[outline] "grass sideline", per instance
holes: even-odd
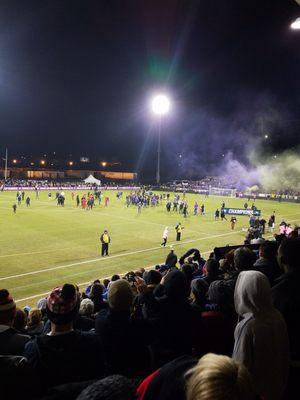
[[[214,212],[224,199],[227,207],[243,207],[245,199],[228,198],[217,196],[206,198],[201,195],[187,194],[190,216],[186,219],[176,213],[167,213],[164,205],[143,209],[140,215],[135,207],[126,208],[125,203],[125,191],[122,200],[116,200],[116,191],[107,191],[103,193],[111,198],[108,208],[97,204],[92,211],[85,211],[76,207],[75,200],[71,201],[71,191],[66,191],[66,202],[64,208],[56,207],[55,192],[52,192],[52,200],[48,200],[48,191],[40,192],[40,198],[36,200],[34,191],[27,191],[25,195],[31,196],[31,208],[26,208],[24,201],[14,216],[12,206],[15,201],[16,192],[0,192],[0,287],[4,287],[11,291],[19,306],[36,304],[39,297],[57,285],[66,282],[84,284],[94,279],[110,276],[114,273],[123,273],[142,266],[146,267],[164,262],[169,249],[160,247],[164,227],[169,226],[169,244],[175,244],[175,252],[180,255],[191,247],[198,247],[202,253],[207,253],[216,246],[238,244],[243,241],[245,234],[242,229],[248,226],[248,218],[239,216],[235,232],[231,231],[229,221],[214,221]],[[300,224],[300,213],[299,204],[260,200],[256,200],[256,206],[261,210],[266,220],[275,209],[278,224],[283,217],[288,222]],[[107,228],[111,236],[110,257],[100,258],[99,235]],[[196,199],[199,205],[205,204],[206,216],[193,216],[193,204]],[[175,242],[175,226],[180,220],[184,227],[181,243]],[[76,191],[80,196],[85,192]]]

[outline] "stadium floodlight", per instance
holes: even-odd
[[[296,30],[300,30],[300,17],[299,17],[290,25],[291,27],[291,29]]]
[[[161,146],[160,144],[161,140],[160,140],[162,125],[162,116],[167,114],[169,112],[170,108],[170,101],[168,97],[164,94],[159,94],[155,96],[154,96],[152,100],[152,109],[153,113],[159,116],[158,137],[157,163],[156,180],[157,184],[161,183],[160,182],[160,160]]]
[[[152,101],[152,110],[155,114],[162,115],[167,114],[169,111],[170,107],[170,103],[169,99],[166,95],[162,94],[159,94],[154,97]]]

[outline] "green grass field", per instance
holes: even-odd
[[[186,194],[189,205],[190,216],[186,219],[175,213],[167,213],[164,204],[154,208],[143,209],[142,214],[138,214],[135,207],[125,208],[125,193],[122,200],[117,200],[115,191],[103,193],[111,198],[108,207],[98,205],[91,211],[85,211],[76,207],[75,200],[71,201],[71,192],[66,191],[66,203],[64,208],[57,207],[55,200],[48,201],[48,191],[40,192],[40,199],[36,201],[34,192],[25,192],[31,196],[31,207],[27,209],[24,203],[18,208],[15,216],[11,206],[15,202],[16,192],[0,192],[0,287],[8,288],[21,307],[26,304],[34,305],[38,299],[56,285],[67,282],[83,285],[94,279],[108,277],[115,273],[122,273],[141,267],[145,267],[164,262],[169,249],[160,247],[164,227],[169,226],[169,244],[175,244],[175,251],[178,256],[191,247],[198,247],[205,257],[215,246],[242,243],[245,233],[241,230],[248,225],[248,217],[239,217],[235,231],[231,231],[229,222],[214,221],[214,211],[222,203],[223,197],[211,197],[207,199],[198,195]],[[255,203],[267,219],[274,209],[279,224],[281,217],[294,224],[300,223],[300,209],[299,204],[259,200]],[[99,235],[107,228],[111,236],[110,257],[100,258]],[[201,204],[205,204],[206,216],[191,216],[195,199]],[[179,220],[183,223],[184,229],[181,242],[175,243],[175,226]],[[244,199],[224,198],[227,207],[243,207]]]

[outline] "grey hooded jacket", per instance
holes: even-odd
[[[266,400],[281,400],[287,380],[289,364],[289,352],[288,337],[286,325],[282,316],[272,305],[270,284],[266,276],[260,272],[256,271],[245,271],[240,273],[235,288],[234,298],[236,313],[243,318],[236,327],[235,332],[235,341],[233,355],[233,359],[244,364],[252,375],[256,392]]]

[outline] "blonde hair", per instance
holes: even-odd
[[[248,371],[243,365],[238,363],[227,356],[219,355],[208,353],[199,360],[196,366],[189,370],[185,375],[186,381],[186,386],[187,400],[249,400],[255,398],[251,377]]]

